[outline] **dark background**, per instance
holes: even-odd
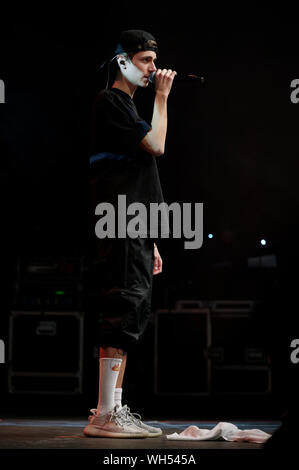
[[[220,417],[244,414],[266,416],[277,418],[294,404],[298,367],[290,362],[290,340],[299,337],[297,316],[298,226],[298,106],[290,101],[290,82],[298,76],[297,15],[292,6],[274,7],[242,3],[239,7],[215,6],[205,10],[202,6],[160,4],[160,6],[117,3],[95,7],[81,6],[65,12],[46,7],[33,12],[16,10],[3,15],[0,36],[1,57],[0,78],[5,81],[6,103],[0,106],[2,279],[1,338],[8,344],[8,319],[14,294],[15,266],[19,257],[41,256],[81,256],[88,252],[89,235],[88,172],[90,111],[95,94],[105,86],[105,79],[97,67],[112,53],[121,30],[137,28],[149,31],[156,37],[160,47],[158,66],[202,74],[205,78],[204,85],[175,82],[168,102],[169,122],[165,155],[157,161],[166,202],[204,202],[204,243],[200,250],[184,250],[182,240],[163,240],[159,246],[164,261],[163,274],[154,279],[153,308],[171,308],[178,299],[251,299],[259,302],[258,325],[271,358],[274,376],[274,391],[271,397],[247,401],[243,398],[214,401],[209,410]],[[146,377],[140,385],[129,368],[129,397],[151,414],[164,406],[149,393],[151,406],[142,403],[143,383],[151,389],[151,329],[143,347],[144,357],[137,365]],[[37,414],[36,398],[6,394],[7,364],[1,366],[3,399],[0,408],[4,414],[18,409]],[[88,360],[92,341],[87,337],[88,350],[86,364],[88,389],[82,399],[73,399],[79,413],[86,414],[90,401],[97,399],[95,358]],[[151,87],[136,92],[135,101],[141,115],[150,121],[154,94]],[[248,269],[248,258],[270,254],[275,256],[277,267]],[[65,403],[62,398],[48,400],[49,410],[54,413]],[[177,415],[184,415],[184,401],[175,407]],[[195,412],[199,415],[203,400],[197,399]],[[176,360],[177,351],[170,351],[171,360]],[[264,247],[259,244],[262,237],[268,242]],[[171,402],[172,410],[164,412],[170,417],[175,405]]]

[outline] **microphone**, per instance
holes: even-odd
[[[182,82],[191,82],[202,83],[204,82],[204,78],[205,77],[194,74],[184,73],[179,73],[175,76],[174,80]],[[154,84],[156,72],[152,72],[149,76],[148,79],[150,83]]]

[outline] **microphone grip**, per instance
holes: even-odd
[[[175,81],[184,82],[203,83],[204,81],[204,77],[200,75],[191,73],[177,73],[177,74],[174,79]],[[152,72],[148,78],[148,79],[150,83],[154,84],[156,72]]]

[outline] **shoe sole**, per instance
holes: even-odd
[[[97,437],[118,438],[143,438],[150,437],[148,433],[120,433],[108,431],[106,431],[98,427],[93,425],[89,425],[88,427],[83,430],[84,435],[90,437]]]
[[[144,428],[142,425],[138,425],[138,423],[136,422],[133,423],[143,431],[148,433],[150,435],[147,437],[158,437],[162,435],[163,433],[163,431],[157,427],[155,431],[151,431],[150,429],[146,429],[145,425],[143,422]]]
[[[147,436],[152,438],[161,436],[163,432],[162,431],[158,432],[152,433],[149,431],[148,430],[149,436]]]

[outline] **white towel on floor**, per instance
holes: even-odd
[[[190,426],[180,433],[175,433],[165,436],[171,440],[195,440],[199,441],[204,440],[217,440],[236,441],[240,442],[245,441],[256,443],[263,443],[272,436],[271,435],[259,429],[241,430],[236,426],[231,423],[223,422],[219,422],[215,427],[210,430],[208,429],[201,429],[194,425]]]

